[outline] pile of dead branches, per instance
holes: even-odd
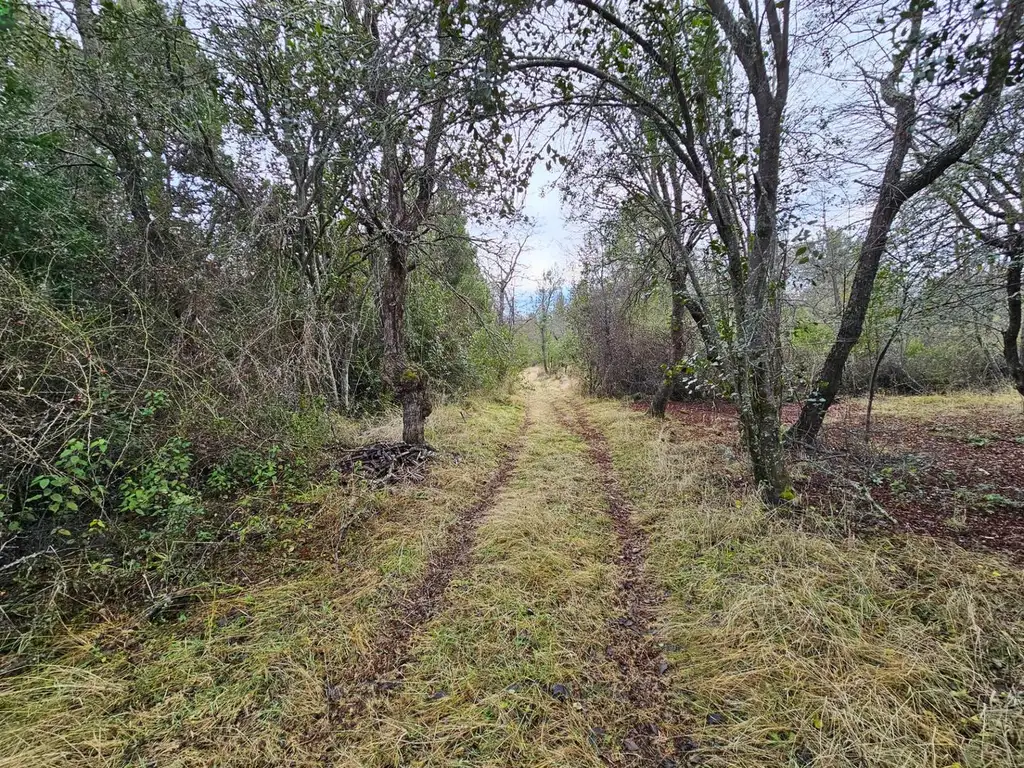
[[[353,475],[374,484],[385,485],[401,482],[416,482],[424,480],[427,462],[437,453],[434,449],[425,445],[414,445],[403,442],[377,443],[339,451],[340,456],[334,464],[335,468],[344,475]]]

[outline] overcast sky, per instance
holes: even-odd
[[[563,213],[559,192],[553,186],[559,175],[559,169],[546,170],[540,163],[535,170],[525,198],[523,213],[531,219],[535,226],[529,242],[529,248],[522,258],[522,274],[525,282],[535,283],[545,270],[558,267],[563,273],[569,271],[569,263],[574,256],[582,238],[579,225],[567,221]]]

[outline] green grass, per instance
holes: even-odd
[[[1019,418],[1022,412],[1022,397],[1009,387],[994,392],[984,391],[966,391],[945,395],[895,395],[876,397],[873,409],[877,414],[890,415],[913,420],[927,421],[939,416],[954,416],[969,417],[973,414],[984,413],[1003,416],[1009,419]],[[866,410],[867,398],[857,398],[849,401]]]

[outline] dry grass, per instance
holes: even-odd
[[[754,766],[804,764],[835,766],[1024,766],[1024,577],[1011,563],[919,537],[860,539],[801,530],[800,521],[771,515],[752,497],[732,491],[719,479],[739,469],[707,446],[699,429],[657,424],[608,402],[590,404],[589,409],[608,434],[619,471],[652,530],[651,570],[669,590],[666,633],[676,649],[671,655],[678,731],[695,739],[707,766]],[[707,725],[708,714],[720,714],[724,724]],[[957,408],[963,405],[935,402],[936,407]]]
[[[385,493],[351,495],[336,488],[322,489],[320,514],[315,518],[311,557],[264,582],[222,598],[212,594],[182,621],[156,627],[126,616],[97,627],[68,630],[55,661],[0,682],[0,766],[171,765],[177,766],[315,764],[321,758],[326,709],[325,684],[359,658],[371,641],[383,607],[412,584],[441,533],[462,505],[468,504],[497,465],[501,446],[513,438],[521,419],[521,407],[475,402],[460,408],[447,406],[436,414],[428,437],[444,451],[459,450],[458,463],[450,457],[436,466],[426,484]],[[354,515],[368,520],[340,542],[337,533]]]
[[[609,561],[613,536],[602,498],[594,493],[598,483],[583,444],[557,424],[545,391],[542,397],[531,396],[531,429],[516,471],[480,529],[471,570],[451,585],[448,609],[429,624],[412,650],[415,661],[407,668],[401,693],[373,702],[369,712],[335,745],[339,764],[353,766],[466,765],[479,766],[600,766],[596,744],[591,741],[591,727],[612,727],[607,719],[624,716],[621,705],[610,700],[609,680],[615,676],[603,658],[608,637],[605,630],[614,587],[614,569]],[[550,693],[555,684],[567,686],[572,700],[560,701]]]
[[[519,425],[521,406],[489,403],[444,407],[434,420],[433,442],[462,456],[438,465],[426,484],[352,498],[338,489],[323,489],[307,556],[252,587],[212,590],[182,621],[153,626],[127,618],[68,632],[54,661],[0,681],[0,766],[313,766],[601,766],[605,757],[628,766],[621,741],[632,716],[619,691],[619,672],[605,657],[616,582],[616,541],[595,469],[583,443],[559,426],[552,407],[576,397],[564,380],[533,376],[526,392],[533,423],[517,467],[481,523],[470,563],[449,585],[444,609],[416,633],[401,689],[372,697],[357,721],[328,721],[325,686],[361,668],[388,608],[415,584],[445,528],[481,489]],[[728,451],[710,444],[699,428],[655,422],[612,402],[587,401],[588,414],[607,436],[620,480],[651,536],[648,568],[668,594],[658,629],[669,641],[669,708],[661,723],[667,751],[673,737],[694,740],[701,765],[746,767],[795,765],[996,768],[1024,766],[1024,574],[1008,562],[917,537],[859,539],[826,522],[770,513],[728,479],[744,471]],[[337,531],[352,518],[365,521],[340,541]],[[567,686],[568,700],[550,695],[555,684]],[[942,401],[935,408],[971,407]]]
[[[982,411],[1004,414],[1008,418],[1019,417],[1022,412],[1022,397],[1010,388],[994,392],[986,391],[967,391],[946,395],[905,395],[877,397],[872,410],[881,415],[890,415],[914,420],[929,421],[938,416],[970,416],[973,412]],[[866,409],[867,398],[858,398],[849,402],[856,403],[861,409]]]

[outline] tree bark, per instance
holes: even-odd
[[[748,385],[749,393],[745,396],[741,393],[741,410],[740,415],[741,431],[750,454],[754,479],[769,504],[778,504],[785,500],[790,480],[785,468],[783,447],[781,437],[780,404],[776,395],[775,385],[777,375],[769,355],[750,356],[748,363],[750,374]]]
[[[678,267],[670,271],[669,280],[671,291],[671,323],[670,332],[671,346],[669,366],[651,402],[649,414],[657,418],[664,418],[668,402],[674,392],[678,376],[676,369],[686,355],[686,336],[684,332],[685,317],[688,310],[696,322],[700,323],[697,317],[703,315],[702,311],[694,306],[686,291],[685,271]]]
[[[330,321],[325,317],[318,320],[321,350],[323,357],[322,365],[327,379],[328,403],[332,409],[337,410],[341,407],[341,395],[337,376],[334,365],[334,357],[332,347]]]
[[[812,443],[822,426],[826,413],[838,394],[846,361],[861,336],[875,280],[886,246],[891,225],[904,201],[890,181],[879,198],[861,252],[850,293],[842,317],[837,337],[812,385],[812,391],[805,401],[797,421],[787,434],[787,442],[799,444]]]
[[[338,371],[336,375],[339,391],[339,400],[344,411],[348,412],[351,408],[351,376],[352,360],[356,344],[356,339],[358,331],[358,319],[346,327],[343,339],[343,346],[338,364]]]
[[[543,322],[540,329],[541,342],[542,362],[544,373],[549,374],[549,370],[547,348],[547,331]]]
[[[1020,335],[1022,324],[1022,302],[1021,298],[1022,276],[1022,266],[1024,266],[1024,237],[1009,238],[1011,251],[1006,273],[1005,284],[1006,300],[1008,312],[1008,324],[1002,334],[1003,344],[1003,355],[1007,370],[1018,393],[1024,398],[1024,369],[1021,362],[1021,351],[1022,341]]]
[[[425,444],[425,422],[432,409],[427,390],[427,375],[421,368],[408,362],[405,341],[405,312],[408,284],[408,246],[401,242],[391,241],[387,247],[386,261],[382,282],[379,310],[384,342],[384,369],[387,382],[394,392],[402,407],[403,415],[403,442],[419,445]]]

